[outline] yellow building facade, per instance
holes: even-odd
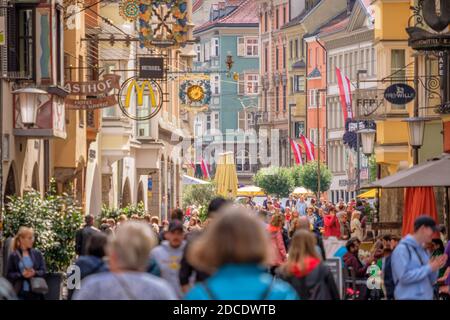
[[[411,0],[377,0],[372,3],[375,13],[375,42],[377,58],[378,82],[378,89],[381,95],[388,86],[394,83],[404,82],[414,88],[414,79],[416,73],[420,81],[417,88],[417,96],[419,107],[418,115],[431,119],[426,123],[424,141],[419,153],[418,162],[423,162],[432,157],[440,155],[443,149],[442,120],[432,107],[438,104],[437,95],[432,93],[425,84],[433,77],[438,75],[437,57],[418,52],[409,47],[408,42],[409,37],[405,29],[415,21],[411,18],[413,14],[411,7],[415,5],[417,1]],[[408,126],[404,119],[414,116],[414,101],[404,105],[394,105],[385,100],[383,106],[377,110],[377,136],[375,151],[376,161],[379,166],[379,176],[383,177],[394,174],[399,170],[409,167],[413,165],[413,151],[408,142]],[[380,205],[380,215],[381,221],[395,222],[400,221],[403,210],[403,189],[384,190]],[[416,66],[419,69],[415,72]]]

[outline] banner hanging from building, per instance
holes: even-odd
[[[348,77],[343,74],[339,68],[336,68],[336,74],[338,82],[340,99],[342,109],[344,118],[344,122],[346,122],[348,118],[349,119],[353,119],[352,101],[351,90],[351,83]]]
[[[65,100],[66,109],[90,110],[104,108],[113,106],[117,103],[117,99],[113,89],[120,89],[120,75],[107,74],[103,76],[102,80],[96,80],[83,82],[69,81],[65,83],[65,89],[68,93],[68,96]],[[75,95],[78,98],[74,98]]]

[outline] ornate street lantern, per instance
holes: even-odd
[[[27,127],[32,127],[36,122],[37,116],[37,112],[41,102],[42,95],[48,95],[48,92],[40,89],[34,88],[25,88],[19,89],[11,92],[18,95],[18,101],[21,119],[23,124]]]
[[[227,54],[226,61],[225,61],[227,68],[228,73],[230,73],[231,70],[234,63],[232,53],[231,55],[231,51],[228,51]]]
[[[376,130],[372,129],[361,129],[356,133],[360,134],[361,140],[362,152],[367,156],[365,157],[370,157],[373,153],[374,152],[375,138]]]
[[[409,142],[410,146],[415,149],[418,149],[423,145],[425,122],[429,121],[429,119],[421,117],[411,117],[413,118],[408,118],[402,121],[407,122],[408,126]]]

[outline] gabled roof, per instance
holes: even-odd
[[[369,16],[373,18],[375,15],[374,9],[372,5],[371,7],[371,2],[372,4],[373,0],[360,0],[363,6],[366,10]]]
[[[198,27],[194,29],[194,33],[201,32],[210,29],[214,27],[231,26],[242,26],[257,27],[259,24],[259,19],[257,13],[258,5],[257,1],[251,0],[228,0],[229,4],[237,6],[234,10],[222,17],[213,21],[210,20]]]
[[[306,77],[309,78],[317,78],[321,77],[321,73],[317,67],[315,67],[313,71]]]
[[[345,10],[338,15],[322,26],[317,30],[316,30],[315,34],[326,35],[345,30],[350,20],[350,14]]]
[[[292,64],[292,68],[295,69],[301,69],[306,68],[306,62],[305,64],[304,60],[301,60],[297,61]]]
[[[313,11],[321,4],[322,0],[318,2],[311,8],[303,10],[300,14],[295,17],[281,28],[282,29],[289,28],[289,27],[297,25],[301,23],[306,16],[307,16]]]

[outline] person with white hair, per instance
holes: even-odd
[[[156,246],[157,242],[156,237],[148,225],[142,222],[132,221],[125,223],[118,228],[114,236],[109,237],[108,242],[107,251],[109,259],[109,266],[110,272],[106,272],[89,276],[82,281],[80,290],[76,290],[73,297],[74,300],[176,300],[177,296],[173,288],[164,280],[145,272],[148,266],[148,259],[151,249]]]

